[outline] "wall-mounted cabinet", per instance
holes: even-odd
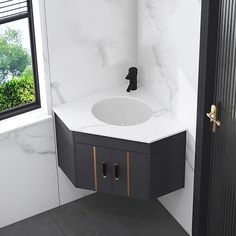
[[[119,195],[142,199],[153,199],[164,195],[184,187],[185,167],[185,155],[186,133],[183,132],[150,144],[95,135],[71,131],[66,126],[59,117],[55,115],[56,128],[59,166],[73,183],[75,187]]]

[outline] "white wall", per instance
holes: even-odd
[[[168,109],[173,112],[176,117],[188,128],[187,137],[187,146],[186,175],[185,188],[163,197],[159,199],[163,204],[191,235],[192,221],[193,187],[194,173],[195,138],[196,128],[197,91],[198,79],[199,48],[200,32],[200,18],[201,6],[199,0],[138,0],[138,66],[140,70],[140,78],[143,85]]]
[[[68,1],[62,0],[45,0],[46,4],[47,22],[52,83],[53,99],[53,105],[72,100],[77,97],[93,93],[102,90],[113,87],[123,82],[129,67],[136,65],[136,0],[72,0]]]
[[[43,121],[27,127],[18,129],[0,135],[0,148],[1,152],[0,157],[0,228],[4,226],[53,208],[59,205],[56,162],[55,147],[52,120],[50,118]]]
[[[57,170],[57,161],[55,149],[53,122],[52,117],[50,117],[51,104],[50,97],[50,76],[48,64],[48,55],[47,50],[46,37],[41,38],[38,1],[34,0],[34,7],[36,30],[37,51],[39,66],[39,74],[42,108],[34,111],[1,121],[0,122],[0,213],[0,228],[18,221],[48,210],[55,207],[59,206],[58,181]],[[43,13],[43,6],[41,6],[41,13]]]

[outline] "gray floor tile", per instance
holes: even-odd
[[[51,215],[61,228],[66,236],[186,236],[188,235],[162,205],[157,201],[144,201],[136,200],[103,194],[98,193],[63,206],[50,211]]]
[[[0,236],[62,236],[64,235],[60,230],[57,225],[52,218],[48,213],[44,213],[27,219],[4,228],[0,229]]]

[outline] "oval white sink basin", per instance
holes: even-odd
[[[93,105],[92,110],[92,114],[99,120],[108,124],[110,124],[120,126],[130,126],[139,124],[143,123],[149,119],[150,119],[152,115],[152,111],[150,107],[142,102],[134,99],[126,98],[110,98],[112,99],[107,99],[99,102]]]

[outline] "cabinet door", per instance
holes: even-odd
[[[119,150],[112,150],[112,180],[111,178],[112,186],[112,193],[119,195],[126,196],[128,195],[127,186],[127,152]]]
[[[97,190],[101,192],[107,193],[111,193],[112,192],[111,179],[113,177],[112,174],[112,150],[108,148],[106,148],[96,147],[96,156],[97,176]]]
[[[75,159],[76,167],[77,187],[85,189],[94,190],[95,190],[95,177],[93,153],[93,148],[91,145],[87,145],[76,143],[75,146],[75,154],[76,158]]]
[[[128,178],[129,180],[129,185],[130,197],[141,199],[149,199],[149,158],[147,154],[136,153],[132,152],[133,153],[129,153],[128,162],[129,174]]]

